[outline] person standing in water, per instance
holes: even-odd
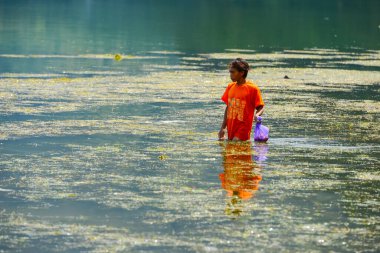
[[[229,64],[230,79],[231,77],[232,82],[228,84],[221,99],[227,105],[225,109],[223,122],[219,134],[219,140],[225,140],[225,132],[227,128],[228,140],[238,140],[243,141],[250,140],[251,131],[254,119],[256,122],[256,117],[262,114],[264,110],[264,104],[259,87],[251,81],[246,80],[249,68],[249,64],[241,58],[237,58]]]

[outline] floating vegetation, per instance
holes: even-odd
[[[119,54],[115,54],[114,59],[117,61],[121,61],[122,60],[122,56]]]
[[[0,54],[0,58],[39,58],[41,59],[46,58],[67,59],[114,59],[118,61],[122,59],[122,55],[120,54],[112,55],[114,54],[89,54],[69,55],[49,54],[50,55],[36,54],[30,54],[26,55],[22,54]],[[141,55],[137,56],[127,55],[123,58],[129,59],[127,58],[142,59],[151,59],[162,58],[159,56],[153,56]]]
[[[81,70],[59,74],[3,73],[0,79],[0,184],[1,205],[0,210],[0,251],[28,250],[35,247],[44,252],[58,246],[60,251],[137,251],[142,250],[208,252],[235,252],[245,249],[252,251],[252,245],[263,251],[282,250],[285,246],[297,250],[324,251],[378,251],[379,204],[380,105],[376,91],[380,78],[380,72],[371,68],[378,67],[379,55],[377,50],[356,55],[330,50],[314,49],[263,54],[244,50],[230,49],[222,53],[185,56],[180,51],[149,52],[174,58],[173,63],[163,64],[147,60],[143,75],[129,75],[119,71]],[[193,62],[207,65],[215,59],[221,66],[238,55],[260,65],[253,68],[248,77],[260,86],[266,106],[263,117],[271,130],[271,139],[265,144],[251,142],[237,143],[216,140],[224,109],[220,97],[229,81],[227,69],[206,70]],[[353,60],[361,69],[331,68],[332,61],[342,63]],[[313,67],[288,66],[294,58],[319,62]],[[113,59],[114,55],[86,55],[92,59]]]
[[[166,155],[160,155],[159,158],[161,160],[165,160],[169,157]]]

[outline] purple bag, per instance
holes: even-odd
[[[254,141],[265,142],[269,139],[269,128],[261,124],[262,118],[261,116],[257,116],[257,120],[254,132]]]

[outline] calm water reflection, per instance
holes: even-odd
[[[252,141],[237,142],[235,141],[224,141],[220,143],[222,148],[223,162],[223,172],[218,175],[221,182],[221,186],[225,189],[229,198],[225,211],[226,214],[231,215],[240,215],[243,209],[242,205],[244,205],[243,201],[246,201],[254,197],[255,193],[259,188],[259,184],[262,179],[261,172],[263,167],[255,163],[252,158],[253,156]],[[261,161],[265,155],[262,152],[254,156]]]

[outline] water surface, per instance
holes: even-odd
[[[378,1],[368,1],[292,1],[226,1],[217,5],[207,1],[161,1],[153,6],[153,1],[2,1],[0,11],[0,251],[37,252],[65,251],[124,252],[293,252],[307,249],[311,252],[340,251],[379,251],[380,113],[380,67]],[[248,77],[261,88],[266,107],[263,124],[270,128],[270,140],[265,144],[252,142],[240,143],[217,141],[217,134],[223,117],[224,105],[220,98],[229,80],[226,64],[235,57],[246,58],[253,68]],[[114,53],[122,54],[122,61],[114,61]],[[289,36],[293,30],[299,30],[298,36]],[[273,15],[265,14],[269,9]]]

